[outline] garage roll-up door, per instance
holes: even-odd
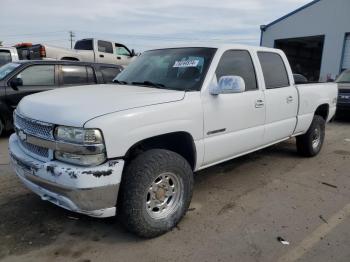
[[[342,69],[350,69],[350,34],[347,34],[345,41],[345,46],[344,50],[343,59]]]

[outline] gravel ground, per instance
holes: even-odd
[[[295,141],[291,140],[269,148],[211,168],[196,174],[195,181],[195,189],[190,209],[185,217],[175,229],[167,234],[151,240],[140,239],[124,231],[116,219],[96,219],[72,213],[40,200],[37,196],[25,189],[15,176],[9,165],[7,153],[7,137],[0,138],[0,260],[7,261],[199,261],[342,261],[350,261],[350,179],[350,120],[342,119],[328,125],[325,145],[320,155],[311,159],[301,158],[296,154]],[[278,236],[288,241],[290,245],[284,245],[277,240]]]

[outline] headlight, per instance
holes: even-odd
[[[69,163],[84,166],[96,166],[105,162],[106,158],[105,154],[89,155],[79,155],[68,153],[57,151],[55,151],[55,158],[58,160]]]
[[[55,137],[57,140],[62,141],[81,144],[102,144],[103,142],[103,138],[100,130],[94,129],[90,129],[78,128],[62,126],[58,126],[55,130]]]
[[[100,130],[96,129],[90,129],[78,128],[62,126],[58,126],[55,130],[54,134],[57,141],[69,143],[69,147],[80,147],[97,145],[104,147],[104,143],[102,134]],[[85,166],[95,166],[103,163],[106,159],[106,154],[104,153],[94,154],[73,154],[74,150],[69,152],[63,152],[66,150],[60,149],[55,151],[55,158],[61,161],[73,164]]]

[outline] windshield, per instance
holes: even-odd
[[[343,72],[339,77],[336,82],[339,83],[350,83],[350,70],[346,70],[348,71]]]
[[[200,90],[201,87],[212,59],[216,51],[214,48],[176,48],[172,49],[165,49],[148,51],[144,53],[132,63],[115,78],[114,82],[121,84],[126,84],[144,86],[148,86],[167,89],[187,91]]]
[[[0,80],[2,80],[14,70],[21,65],[17,63],[9,63],[0,67]]]

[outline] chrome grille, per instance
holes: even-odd
[[[25,133],[31,134],[38,137],[47,139],[52,140],[54,139],[53,134],[53,125],[51,124],[46,123],[26,118],[22,116],[21,117],[18,113],[14,113],[14,121],[15,125],[17,128],[25,131]]]
[[[38,146],[32,144],[26,143],[28,142],[22,141],[20,139],[20,143],[22,147],[26,151],[31,155],[32,154],[36,155],[42,158],[48,158],[49,156],[49,149]]]

